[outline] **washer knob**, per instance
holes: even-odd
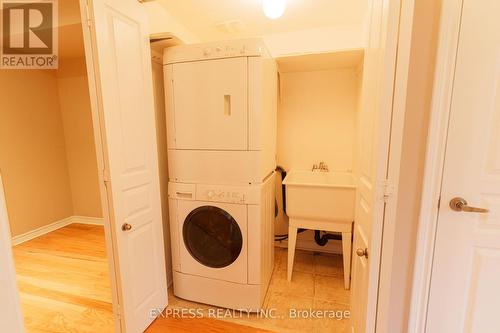
[[[213,191],[208,191],[207,196],[208,194],[208,198],[210,198],[210,199],[214,197],[215,196],[215,192]]]

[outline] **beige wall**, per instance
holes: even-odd
[[[66,147],[67,162],[72,194],[73,215],[96,217],[102,217],[99,189],[97,164],[92,123],[85,59],[81,57],[72,59],[62,59],[57,76],[60,107],[63,123]]]
[[[95,150],[89,96],[84,59],[79,58],[71,60],[61,60],[59,71],[40,70],[20,71],[22,70],[0,71],[0,87],[2,94],[0,101],[0,170],[3,175],[12,236],[17,236],[73,215],[96,217],[102,217]]]
[[[2,94],[0,101],[0,168],[4,181],[6,200],[11,226],[11,234],[15,236],[72,215],[73,210],[71,196],[70,180],[68,172],[62,119],[60,115],[56,72],[47,70],[0,70],[0,90]]]
[[[354,159],[356,136],[356,118],[359,87],[359,79],[356,69],[352,68],[321,71],[285,73],[281,75],[281,100],[278,115],[278,164],[287,169],[294,169],[309,170],[313,164],[323,161],[328,165],[331,171],[352,171],[354,166]]]

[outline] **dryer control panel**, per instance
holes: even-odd
[[[270,57],[269,53],[266,48],[262,40],[258,39],[240,39],[221,42],[214,42],[198,44],[182,45],[170,47],[164,50],[163,65],[187,62],[237,57],[258,57],[263,56]]]

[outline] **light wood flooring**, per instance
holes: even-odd
[[[111,300],[111,292],[107,259],[105,251],[104,231],[102,226],[73,224],[13,247],[18,286],[23,314],[27,333],[101,333],[114,332],[114,325]],[[219,333],[232,332],[252,333],[269,332],[264,330],[207,318],[192,319],[159,318],[148,328],[147,333],[167,332],[172,333],[195,332]]]
[[[18,245],[13,248],[19,291],[27,333],[100,333],[113,332],[114,328],[111,299],[111,293],[103,227],[79,224],[72,224],[43,236]],[[252,315],[248,317],[217,320],[209,318],[193,319],[159,318],[148,328],[147,333],[170,332],[207,332],[211,333],[234,332],[250,333],[265,332],[344,332],[348,326],[348,319],[294,319],[287,316],[290,308],[306,310],[330,310],[344,311],[349,310],[349,291],[343,290],[342,257],[338,256],[319,255],[309,252],[297,251],[292,282],[286,281],[286,250],[276,248],[275,268],[264,305],[264,309],[274,309],[280,316],[274,319],[262,318]],[[213,307],[183,300],[176,297],[169,291],[169,308],[200,308],[206,310]]]
[[[111,291],[106,253],[103,226],[72,224],[37,238],[13,247],[14,259],[16,269],[18,286],[26,331],[30,333],[46,332],[83,333],[114,332]]]

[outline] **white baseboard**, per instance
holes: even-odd
[[[72,221],[71,223],[77,223],[91,225],[95,225],[104,226],[104,219],[102,218],[93,217],[81,216],[73,216],[71,217]]]
[[[299,249],[309,251],[328,253],[337,254],[342,254],[342,242],[339,240],[329,240],[325,246],[321,246],[317,245],[314,239],[314,230],[309,230],[297,235],[296,249]],[[275,247],[288,248],[288,240],[282,241],[275,241]]]
[[[80,216],[71,216],[50,224],[33,230],[14,237],[12,237],[12,245],[14,246],[44,235],[71,224],[76,223],[94,225],[104,225],[103,218],[88,217]]]

